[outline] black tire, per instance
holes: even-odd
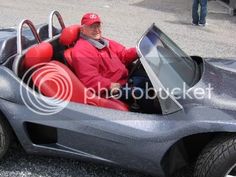
[[[236,164],[236,135],[226,135],[228,136],[223,136],[216,139],[215,139],[206,146],[201,153],[198,158],[195,166],[194,173],[194,177],[225,177],[230,169]]]
[[[0,161],[7,152],[8,151],[11,144],[12,138],[13,136],[12,131],[9,125],[5,120],[5,119],[2,118],[2,114],[0,117]]]
[[[188,166],[184,167],[176,172],[173,176],[172,174],[172,177],[192,177],[193,175],[193,166],[191,165],[192,166]]]

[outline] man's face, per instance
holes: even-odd
[[[101,23],[92,23],[94,24],[87,26],[85,24],[81,30],[82,33],[87,36],[95,40],[99,40],[101,37]]]

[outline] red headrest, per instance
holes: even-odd
[[[25,57],[23,61],[24,67],[26,69],[28,69],[36,65],[41,63],[48,62],[50,61],[53,55],[53,48],[51,44],[46,42],[42,42],[42,43],[36,45],[31,48],[26,52]]]
[[[77,40],[80,30],[80,25],[72,25],[63,29],[59,40],[61,44],[67,46],[72,44]]]

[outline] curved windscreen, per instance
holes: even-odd
[[[196,67],[194,61],[187,55],[172,41],[160,30],[156,26],[152,26],[152,27],[141,40],[139,45],[139,49],[141,53],[155,74],[158,78],[165,89],[170,91],[174,89],[176,90],[175,94],[182,93],[182,91],[187,89],[192,86],[195,80],[196,71]]]

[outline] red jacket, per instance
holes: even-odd
[[[96,92],[96,93],[100,92],[98,84],[100,83],[100,89],[103,88],[109,89],[112,82],[117,83],[117,82],[123,85],[127,82],[128,75],[128,71],[126,66],[133,61],[138,58],[138,56],[135,48],[126,49],[124,46],[112,40],[106,39],[109,43],[109,45],[101,49],[96,48],[96,47],[86,40],[81,37],[77,42],[72,51],[72,56],[73,60],[72,65],[74,69],[77,76],[81,81],[87,88],[93,88]]]

